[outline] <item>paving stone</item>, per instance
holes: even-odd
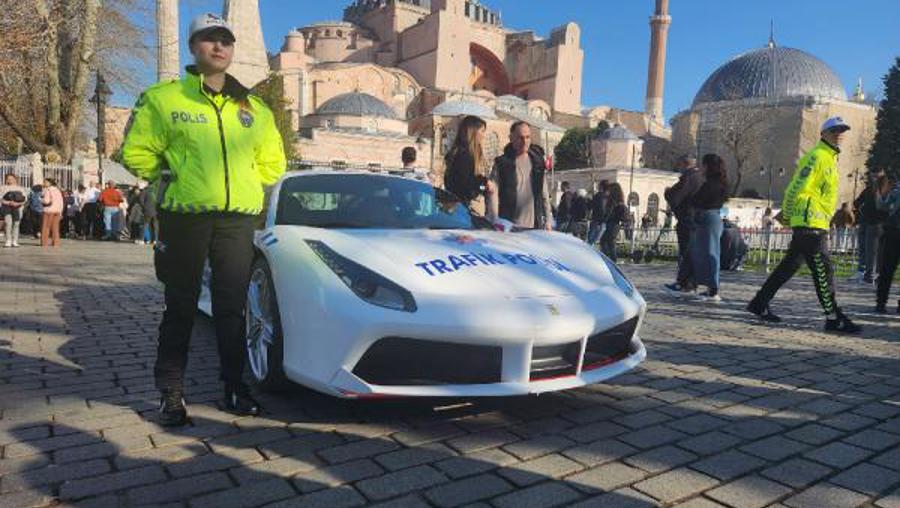
[[[576,474],[567,477],[566,480],[569,484],[579,489],[588,493],[594,493],[598,491],[609,492],[624,486],[630,485],[640,480],[644,479],[648,474],[644,471],[617,462],[596,467],[592,469]]]
[[[732,435],[717,431],[713,431],[683,440],[677,442],[677,446],[701,455],[707,455],[719,452],[731,448],[742,441],[742,439]]]
[[[735,450],[730,450],[701,460],[690,465],[690,467],[721,480],[730,480],[765,465],[765,461],[759,459]]]
[[[844,442],[856,446],[876,451],[884,450],[900,443],[900,435],[894,434],[873,429],[868,429],[861,432],[852,434],[842,440]]]
[[[312,455],[302,457],[283,457],[271,460],[245,465],[229,470],[229,474],[240,484],[243,484],[267,480],[274,477],[285,478],[311,471],[315,469],[321,465],[321,461]]]
[[[190,508],[204,508],[208,507],[225,508],[242,508],[258,506],[294,496],[296,493],[286,481],[279,479],[272,479],[264,482],[254,483],[197,497],[190,500]]]
[[[876,501],[875,504],[878,508],[900,508],[900,488],[892,493]]]
[[[459,478],[473,475],[485,472],[517,462],[515,457],[499,449],[489,449],[480,451],[465,455],[444,460],[436,463],[435,466],[451,478]]]
[[[127,492],[127,498],[129,505],[159,504],[186,499],[211,492],[230,488],[232,484],[226,475],[222,473],[209,473],[201,475],[170,481],[164,483],[132,489]]]
[[[792,489],[758,476],[745,477],[708,491],[705,495],[734,508],[761,508],[792,492]]]
[[[783,501],[783,504],[793,508],[854,508],[859,506],[865,502],[868,498],[863,495],[829,483],[821,483]]]
[[[323,489],[335,487],[340,485],[378,476],[384,473],[384,469],[370,459],[365,459],[349,462],[301,473],[294,478],[293,483],[298,490],[305,493]]]
[[[564,432],[565,437],[580,443],[587,443],[619,435],[629,431],[626,427],[606,421],[584,425],[580,425],[570,430]]]
[[[72,480],[64,483],[60,486],[59,493],[60,499],[69,500],[106,493],[158,482],[166,480],[166,476],[161,467],[153,465],[121,472],[116,472],[84,479]]]
[[[799,488],[807,486],[827,476],[832,473],[832,469],[823,465],[800,458],[795,458],[766,469],[761,472],[762,475],[792,487]]]
[[[804,457],[820,462],[827,465],[839,468],[845,468],[862,460],[872,454],[871,451],[861,448],[843,443],[832,443],[805,453]]]
[[[834,440],[844,435],[844,432],[837,430],[833,428],[817,424],[809,424],[786,433],[785,436],[792,439],[814,445],[820,445]]]
[[[878,465],[900,471],[900,446],[899,446],[878,455],[870,461]]]
[[[432,502],[441,507],[454,507],[497,496],[515,489],[510,483],[494,475],[479,475],[439,486],[428,490],[425,495]]]
[[[544,508],[567,505],[580,497],[577,491],[561,482],[548,482],[517,490],[492,500],[493,505],[498,508]]]
[[[344,486],[291,498],[266,505],[266,508],[347,508],[364,505],[366,502],[365,498],[350,486]]]
[[[456,453],[444,445],[435,443],[414,448],[407,448],[377,456],[375,459],[378,463],[389,470],[397,470],[418,465],[435,462],[456,455]]]
[[[485,449],[498,447],[514,441],[518,441],[518,437],[511,433],[503,430],[492,430],[476,433],[451,439],[446,443],[460,453],[467,454]]]
[[[551,478],[559,478],[580,470],[584,467],[577,462],[557,454],[553,454],[500,469],[498,473],[508,480],[520,487],[533,484]]]
[[[112,469],[105,460],[92,460],[76,464],[52,465],[39,469],[35,469],[5,476],[0,479],[0,492],[8,492],[29,489],[49,484],[53,484],[76,479],[100,475],[108,472]]]
[[[726,506],[716,502],[710,500],[705,498],[696,498],[685,502],[677,504],[672,508],[727,508]],[[773,505],[769,508],[779,508]]]
[[[847,470],[830,479],[829,482],[871,496],[875,496],[887,492],[891,487],[900,483],[900,475],[895,471],[866,463],[862,463]]]
[[[432,505],[415,495],[406,496],[381,503],[366,505],[370,508],[432,508]],[[489,505],[480,503],[475,503],[466,506],[465,508],[491,508]]]
[[[669,422],[666,425],[682,432],[693,435],[701,434],[727,425],[729,422],[720,418],[704,414],[699,414]]]
[[[757,439],[783,431],[784,427],[763,418],[754,418],[732,424],[722,428],[722,431],[744,439]]]
[[[634,488],[664,503],[674,503],[710,488],[718,483],[715,479],[690,469],[680,468],[662,474],[635,484]]]
[[[586,445],[573,447],[561,453],[566,456],[588,466],[598,465],[618,460],[622,458],[637,453],[637,449],[616,440],[608,439],[610,440],[602,440]]]
[[[368,498],[372,500],[383,500],[435,485],[447,481],[446,476],[430,466],[418,466],[413,468],[387,474],[383,476],[361,481],[356,484],[357,488]]]
[[[504,446],[502,449],[522,460],[527,460],[563,450],[575,444],[573,441],[561,436],[543,436],[535,438],[517,442]]]
[[[53,498],[42,493],[25,491],[0,496],[0,508],[29,508],[46,506],[52,502]]]
[[[586,500],[571,505],[572,508],[608,508],[612,507],[619,508],[653,508],[661,505],[651,498],[641,493],[629,488],[625,488],[590,498]]]
[[[619,436],[617,438],[628,444],[637,448],[646,449],[652,448],[685,438],[687,434],[678,431],[662,425],[650,427]]]
[[[810,445],[788,439],[781,436],[772,436],[740,447],[741,451],[760,457],[769,461],[778,461],[797,454],[810,448]]]
[[[672,446],[661,447],[630,456],[624,459],[626,463],[652,473],[657,473],[672,469],[697,459],[697,456],[691,453]]]

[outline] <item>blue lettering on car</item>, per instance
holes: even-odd
[[[486,253],[466,252],[467,253],[449,254],[445,257],[417,263],[413,265],[422,269],[428,276],[432,277],[447,273],[453,273],[469,267],[477,267],[482,266],[489,267],[497,265],[526,265],[543,266],[561,272],[572,272],[567,266],[557,260],[523,253],[499,253],[498,255]]]

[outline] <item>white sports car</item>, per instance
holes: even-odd
[[[647,356],[638,333],[646,308],[646,302],[612,261],[571,235],[534,230],[499,230],[485,219],[470,212],[451,194],[411,178],[361,171],[309,170],[287,173],[273,189],[264,228],[255,235],[256,254],[247,299],[247,343],[251,375],[264,387],[282,383],[285,378],[328,394],[346,398],[426,396],[508,396],[562,390],[599,382],[631,370]],[[209,314],[209,291],[204,287],[200,308]]]

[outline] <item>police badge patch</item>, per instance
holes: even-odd
[[[252,115],[248,110],[240,109],[238,113],[238,117],[240,122],[243,127],[248,128],[252,126],[254,119]]]

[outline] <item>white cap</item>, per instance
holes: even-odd
[[[189,41],[197,34],[204,31],[214,29],[222,29],[228,32],[231,36],[233,40],[235,39],[234,32],[229,24],[220,16],[212,13],[206,13],[198,16],[193,19],[190,25],[189,34]]]
[[[842,131],[846,131],[852,129],[841,117],[837,116],[828,119],[822,124],[821,133],[833,129],[839,129]]]

